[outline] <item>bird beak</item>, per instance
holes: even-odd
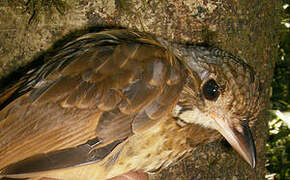
[[[233,148],[234,149],[238,152],[247,163],[253,168],[256,166],[256,150],[252,134],[248,125],[245,121],[239,124],[231,124],[232,121],[228,121],[225,119],[218,117],[214,114],[210,114],[215,120],[217,124],[217,129],[225,138]]]

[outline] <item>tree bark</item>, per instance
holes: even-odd
[[[228,51],[235,55],[247,60],[254,68],[262,84],[263,107],[260,116],[252,128],[257,148],[257,167],[252,169],[227,145],[222,141],[199,147],[192,155],[176,164],[154,175],[150,175],[150,179],[180,179],[184,180],[191,179],[264,179],[265,173],[265,143],[267,136],[267,119],[264,111],[269,105],[270,87],[273,73],[274,61],[277,55],[276,51],[278,42],[277,31],[279,24],[279,15],[280,1],[274,0],[263,1],[257,0],[230,1],[178,0],[174,1],[166,0],[153,1],[125,0],[70,0],[66,1],[66,10],[64,14],[58,13],[59,8],[57,3],[47,5],[44,9],[39,2],[34,7],[29,3],[27,7],[14,1],[0,1],[0,77],[4,78],[8,75],[27,64],[40,54],[48,50],[55,42],[71,32],[94,26],[120,26],[147,32],[178,42],[201,43],[212,44]],[[7,81],[0,81],[0,87],[6,86]],[[51,0],[50,2],[59,2],[59,0]]]

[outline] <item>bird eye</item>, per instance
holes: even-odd
[[[209,80],[204,84],[202,88],[202,92],[204,96],[207,100],[214,101],[219,97],[220,93],[220,88],[216,82],[215,80],[211,79]]]

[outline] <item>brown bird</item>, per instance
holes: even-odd
[[[74,180],[93,179],[97,180],[111,178],[132,171],[152,172],[168,166],[193,150],[196,146],[216,140],[220,133],[242,157],[247,162],[254,168],[256,164],[255,145],[248,124],[256,115],[259,96],[258,89],[258,82],[251,67],[240,59],[218,48],[178,44],[144,33],[127,30],[107,30],[83,35],[59,48],[49,59],[45,64],[30,71],[13,86],[4,91],[0,96],[0,177],[37,179],[44,177]]]

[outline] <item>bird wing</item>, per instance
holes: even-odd
[[[37,69],[29,72],[14,86],[0,95],[0,165],[1,175],[13,174],[30,173],[77,166],[97,162],[103,159],[137,131],[141,131],[145,128],[149,128],[161,118],[169,114],[177,101],[179,93],[182,89],[185,76],[183,66],[170,51],[160,45],[151,36],[126,30],[109,30],[84,35],[58,49],[48,62]]]

